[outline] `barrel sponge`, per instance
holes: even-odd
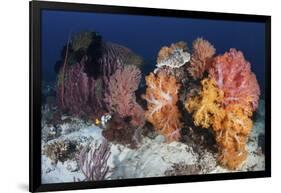
[[[142,96],[147,102],[147,109],[145,113],[145,118],[146,116],[147,121],[151,123],[159,134],[165,136],[167,142],[175,141],[179,140],[180,136],[180,132],[182,125],[180,120],[181,116],[180,112],[177,106],[178,98],[178,91],[181,85],[177,83],[175,76],[167,75],[164,71],[160,71],[157,74],[151,73],[146,77],[146,86],[147,84],[146,94]]]

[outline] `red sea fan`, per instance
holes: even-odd
[[[132,117],[131,124],[138,127],[142,127],[145,121],[144,118],[144,112],[140,105],[136,101],[135,92],[138,88],[141,78],[141,71],[137,67],[132,65],[130,65],[117,69],[115,73],[109,77],[109,81],[105,83],[107,89],[105,95],[104,101],[106,105],[109,112],[113,113],[117,113],[123,118],[128,117]]]
[[[251,70],[251,66],[249,62],[245,60],[244,56],[242,52],[232,48],[229,52],[227,52],[223,55],[215,57],[209,70],[209,75],[216,80],[217,86],[224,91],[224,97],[223,104],[227,106],[229,104],[235,104],[239,103],[240,104],[245,105],[245,107],[250,107],[249,111],[254,111],[258,106],[258,102],[260,93],[260,89],[255,75]]]

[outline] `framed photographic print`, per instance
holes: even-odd
[[[270,16],[145,8],[50,2],[30,1],[30,192],[129,186],[247,178],[271,177],[271,71],[271,20]]]

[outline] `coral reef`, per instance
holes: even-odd
[[[130,123],[132,118],[128,117],[122,118],[117,114],[113,114],[112,119],[110,119],[106,125],[106,127],[102,132],[102,134],[107,140],[117,144],[121,144],[129,147],[130,148],[136,148],[140,140],[139,133],[139,129],[138,129]]]
[[[166,66],[172,68],[179,68],[187,63],[190,59],[190,54],[186,51],[188,50],[187,47],[186,43],[182,41],[173,44],[169,47],[165,46],[161,48],[158,54],[157,62],[156,66],[159,68]]]
[[[172,76],[169,76],[165,73],[161,71],[157,74],[150,73],[146,78],[146,86],[147,84],[146,94],[142,96],[147,102],[147,110],[145,114],[146,119],[154,126],[158,133],[165,136],[167,141],[170,142],[174,140],[178,140],[180,137],[180,132],[182,125],[181,120],[180,122],[181,115],[177,106],[178,98],[178,91],[181,85],[176,82],[176,78]]]
[[[57,141],[50,143],[46,144],[43,148],[42,153],[43,154],[50,158],[54,164],[57,164],[58,161],[64,162],[65,161],[68,159],[73,157],[72,155],[79,149],[78,144],[73,141],[67,140],[63,140],[61,141]]]
[[[245,59],[242,52],[232,48],[227,52],[223,55],[215,57],[209,70],[210,77],[214,78],[218,87],[224,92],[224,99],[222,103],[226,106],[230,104],[240,104],[245,105],[245,108],[249,108],[249,111],[253,111],[257,109],[260,92],[259,86],[254,73],[251,70],[251,66],[249,62]]]
[[[212,58],[214,55],[216,50],[215,49],[212,44],[202,38],[197,38],[197,39],[193,41],[193,45],[191,58],[190,61],[190,65],[188,65],[188,71],[193,78],[195,79],[199,79],[203,77],[204,73],[208,68]]]
[[[127,117],[131,117],[131,124],[137,127],[143,127],[145,121],[144,116],[144,112],[142,108],[136,101],[135,92],[138,88],[140,82],[141,76],[141,72],[136,66],[130,65],[123,68],[117,69],[115,73],[110,77],[106,84],[106,89],[104,101],[107,107],[107,110],[111,113],[117,113],[123,118]]]
[[[201,126],[205,128],[212,128],[215,134],[216,139],[219,149],[219,161],[221,165],[226,167],[230,169],[236,169],[241,166],[241,164],[247,157],[246,143],[251,131],[252,127],[252,121],[250,118],[252,115],[252,111],[249,110],[243,103],[239,104],[230,104],[226,106],[223,105],[224,97],[224,92],[216,86],[216,83],[214,79],[207,78],[201,81],[202,89],[198,96],[193,97],[186,101],[186,105],[185,106],[188,111],[193,114],[193,118],[195,126]]]
[[[106,140],[103,140],[101,144],[96,148],[92,149],[90,149],[89,145],[85,146],[82,150],[79,155],[79,165],[80,169],[86,178],[82,181],[100,181],[105,180],[107,174],[109,170],[109,165],[108,167],[107,162],[111,154],[110,150],[110,146]],[[78,179],[78,181],[81,181],[81,180]]]
[[[141,66],[143,60],[129,49],[120,45],[103,41],[101,36],[94,32],[82,32],[74,35],[68,42],[62,51],[61,60],[57,62],[55,68],[58,73],[57,84],[57,90],[58,106],[64,111],[66,111],[75,116],[90,116],[94,114],[98,116],[104,113],[105,109],[102,98],[104,94],[104,90],[103,87],[111,75],[115,73],[116,70],[125,66],[130,65]]]

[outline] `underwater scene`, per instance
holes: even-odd
[[[42,184],[87,181],[94,181],[152,177],[194,175],[248,171],[265,171],[264,137],[265,129],[265,104],[264,100],[265,84],[265,23],[219,20],[148,16],[117,14],[43,10],[41,14],[41,96],[42,100],[41,113],[42,144],[41,175]]]

